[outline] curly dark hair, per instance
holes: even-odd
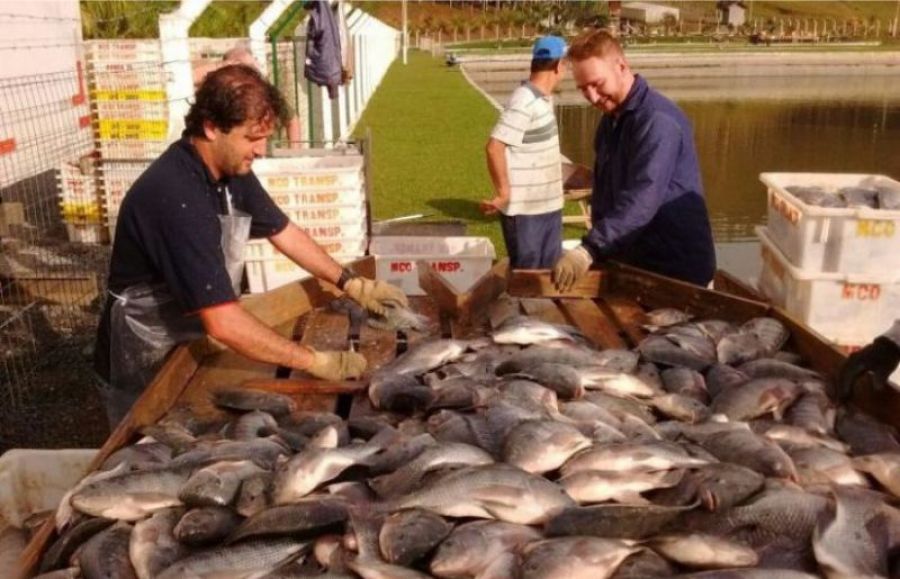
[[[200,137],[204,135],[203,122],[208,121],[225,133],[229,132],[232,128],[249,120],[264,122],[271,122],[277,126],[285,124],[288,118],[288,107],[284,98],[277,88],[266,80],[255,68],[240,63],[222,67],[208,74],[196,92],[195,99],[185,119],[185,131],[188,135]]]

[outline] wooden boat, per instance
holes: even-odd
[[[470,337],[484,333],[510,315],[522,312],[551,322],[574,324],[599,348],[633,348],[646,336],[644,311],[661,307],[677,307],[700,317],[742,322],[757,316],[771,316],[783,322],[792,331],[788,347],[802,356],[811,368],[834,378],[845,356],[823,338],[781,310],[758,300],[752,290],[726,274],[716,276],[715,290],[705,289],[622,265],[612,264],[591,272],[566,294],[560,294],[552,285],[547,271],[510,271],[506,260],[499,262],[467,292],[459,295],[447,281],[424,262],[419,263],[420,282],[430,297],[413,299],[413,307],[430,318],[435,332],[445,337]],[[330,383],[304,378],[301,373],[252,361],[203,340],[177,348],[129,414],[102,447],[91,468],[96,469],[112,452],[135,441],[140,428],[156,423],[174,408],[188,408],[199,420],[215,419],[222,413],[209,402],[210,390],[221,387],[247,385],[291,395],[301,410],[333,411],[345,416],[364,411],[368,400],[364,394],[366,381]],[[352,328],[347,316],[322,308],[337,295],[332,287],[312,279],[243,299],[244,307],[283,335],[318,349],[347,349],[351,345],[368,358],[370,369],[377,369],[424,335],[405,335],[365,327]],[[882,420],[896,424],[900,411],[900,397],[895,392],[876,398],[868,390],[859,393],[853,402]],[[51,519],[35,535],[20,560],[22,577],[31,577],[55,532]],[[354,264],[359,273],[374,276],[374,258],[367,258]]]

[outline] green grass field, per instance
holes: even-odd
[[[404,66],[400,57],[395,61],[372,98],[355,131],[359,137],[371,129],[372,155],[373,214],[376,220],[418,213],[431,214],[431,219],[462,219],[469,223],[468,234],[490,237],[499,252],[505,253],[498,223],[495,218],[485,218],[478,211],[478,200],[491,196],[492,192],[485,160],[484,147],[498,112],[468,84],[458,69],[449,69],[438,59],[417,51],[410,51],[408,64]]]
[[[372,164],[370,172],[373,190],[372,207],[375,221],[419,213],[429,215],[428,220],[460,219],[468,223],[468,235],[490,237],[499,255],[506,254],[497,217],[484,217],[478,210],[478,201],[494,196],[486,164],[484,147],[499,113],[487,100],[468,83],[458,69],[445,67],[443,60],[418,51],[410,51],[408,64],[404,66],[400,57],[395,61],[372,98],[355,130],[355,136],[361,137],[370,129],[372,140]],[[585,233],[583,229],[567,225],[564,237],[576,238]],[[566,209],[575,213],[575,205]]]

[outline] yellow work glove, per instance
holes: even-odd
[[[408,299],[401,289],[386,282],[378,280],[373,280],[361,277],[355,277],[346,282],[343,289],[347,295],[369,311],[380,316],[385,316],[385,309],[384,302],[394,302],[408,308]]]
[[[583,245],[580,245],[572,250],[565,251],[562,257],[558,260],[553,269],[552,275],[552,279],[559,292],[567,292],[582,277],[588,272],[593,261],[591,254],[585,249]]]
[[[313,361],[311,365],[303,370],[318,378],[333,381],[340,381],[352,378],[359,378],[367,367],[367,361],[363,356],[355,352],[347,351],[313,351]]]

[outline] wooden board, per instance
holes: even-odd
[[[430,298],[426,296],[413,296],[409,298],[411,310],[418,314],[425,316],[428,320],[427,330],[423,332],[411,331],[406,332],[406,339],[409,344],[413,344],[421,340],[430,336],[439,335],[441,326],[440,312],[436,303]]]
[[[521,305],[527,314],[547,322],[555,324],[570,324],[570,322],[557,306],[553,300],[546,299],[524,298],[521,301]]]
[[[511,270],[507,290],[511,296],[526,298],[557,298],[561,297],[578,298],[593,298],[601,295],[606,287],[606,272],[602,270],[590,270],[566,292],[559,292],[551,279],[551,273],[547,270]]]
[[[366,375],[368,376],[392,360],[396,357],[397,345],[396,333],[384,330],[375,329],[364,325],[360,330],[359,353],[363,355],[367,360],[368,364]]]
[[[608,318],[616,324],[624,333],[632,347],[637,346],[648,334],[642,326],[645,322],[645,315],[643,309],[632,299],[620,296],[608,295],[597,301],[598,307],[608,314]]]
[[[349,320],[347,314],[341,314],[321,309],[317,309],[309,313],[300,343],[320,351],[341,350],[347,350],[349,345]],[[334,412],[336,406],[336,396],[329,394],[314,395],[310,394],[294,397],[300,411]],[[309,374],[299,370],[291,372],[290,378],[303,379],[310,379]]]
[[[434,301],[440,311],[445,313],[452,318],[459,318],[461,315],[463,302],[462,297],[445,277],[434,270],[427,261],[420,260],[416,262],[419,285]]]
[[[566,315],[574,326],[578,328],[594,345],[602,349],[613,348],[625,348],[628,346],[619,334],[619,328],[608,318],[608,314],[601,309],[594,301],[583,299],[559,299],[559,307]]]

